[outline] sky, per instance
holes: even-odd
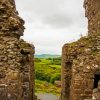
[[[25,28],[23,39],[28,42],[34,44],[36,54],[61,54],[63,45],[67,43],[69,43],[78,40],[81,36],[85,36],[87,33],[87,18],[85,18],[85,12],[83,6],[83,1],[85,0],[15,0],[16,4],[16,7],[18,11],[20,16],[25,20]]]

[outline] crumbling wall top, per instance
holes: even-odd
[[[88,32],[90,36],[95,36],[93,35],[97,36],[100,36],[100,0],[85,0],[84,3],[85,10],[85,14],[88,19],[88,29],[89,31]]]
[[[1,35],[6,36],[11,36],[19,38],[19,37],[23,35],[24,28],[23,24],[24,26],[24,22],[18,15],[18,11],[17,13],[16,8],[14,0],[1,0],[0,3],[0,36],[3,36]]]

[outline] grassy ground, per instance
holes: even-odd
[[[61,62],[61,58],[53,58],[55,59],[51,58],[46,59],[40,58],[36,58],[35,61],[36,76],[35,85],[36,83],[36,90],[35,88],[36,93],[41,93],[41,92],[45,93],[43,92],[47,93],[58,94],[56,95],[60,94],[60,88],[55,86],[54,84],[56,80],[60,80],[61,78],[61,64],[60,66]]]
[[[61,88],[57,87],[54,85],[45,81],[35,80],[36,87],[35,92],[38,93],[51,93],[57,95],[59,95],[61,90]]]

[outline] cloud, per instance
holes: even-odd
[[[61,49],[63,45],[67,42],[73,41],[79,38],[80,34],[81,34],[85,35],[87,32],[87,20],[85,17],[85,13],[83,7],[83,1],[85,0],[15,0],[17,5],[17,9],[20,15],[25,21],[26,22],[25,25],[26,29],[24,34],[25,34],[23,38],[27,41],[33,42],[36,48],[36,53],[61,53]]]
[[[33,22],[37,20],[41,23],[54,28],[61,28],[68,27],[74,23],[79,23],[81,22],[84,15],[84,9],[82,9],[83,1],[84,0],[16,0],[16,1],[18,8],[19,11],[23,18],[28,21],[30,22],[34,21]],[[21,12],[24,14],[23,16],[21,13]]]
[[[43,23],[46,24],[50,25],[51,27],[58,28],[63,28],[68,27],[73,24],[73,22],[71,18],[65,14],[66,15],[62,14],[58,13],[59,14],[55,14],[50,16],[45,16],[43,20]]]

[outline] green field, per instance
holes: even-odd
[[[36,86],[36,90],[35,88],[36,93],[43,92],[55,94],[60,94],[60,88],[55,86],[55,84],[54,84],[56,80],[59,81],[61,80],[61,57],[57,58],[44,58],[46,59],[42,58],[35,58],[35,66],[36,80],[35,82]]]

